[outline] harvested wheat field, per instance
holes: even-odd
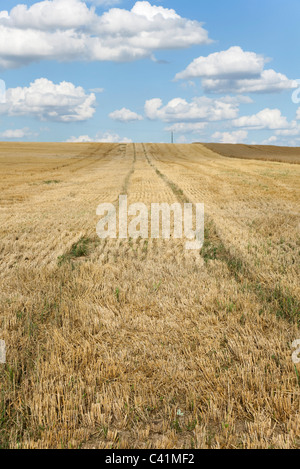
[[[299,187],[300,167],[294,164],[223,157],[203,145],[123,144],[94,144],[0,144],[1,191],[0,196],[1,237],[0,309],[0,336],[7,344],[7,362],[0,366],[1,391],[0,402],[0,447],[15,448],[300,448],[300,367],[292,362],[292,343],[300,337],[299,240]],[[119,194],[128,194],[128,203],[180,202],[205,203],[205,244],[201,251],[186,251],[183,240],[137,239],[100,240],[96,234],[96,207],[103,202],[118,204]]]

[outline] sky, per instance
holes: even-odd
[[[0,141],[73,142],[170,142],[173,131],[175,143],[210,142],[300,146],[300,51],[297,46],[300,42],[300,0],[226,0],[163,0],[159,1],[99,0],[59,0],[29,1],[7,0],[0,4]]]

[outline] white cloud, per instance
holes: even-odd
[[[66,142],[71,143],[81,143],[92,142],[96,141],[94,140],[90,137],[87,135],[83,135],[78,137],[73,136],[69,138]]]
[[[277,143],[278,143],[278,138],[276,136],[272,136],[267,139],[261,142],[261,145],[273,145]]]
[[[90,24],[96,20],[97,16],[93,9],[89,9],[83,1],[77,0],[46,0],[32,4],[30,7],[24,4],[15,5],[9,13],[7,18],[0,22],[4,28],[18,30],[24,32],[24,37],[26,40],[26,30],[46,31],[48,30],[61,29],[61,30],[82,28],[84,24]]]
[[[202,80],[202,86],[206,92],[224,93],[228,93],[232,92],[241,94],[246,93],[274,93],[293,89],[298,86],[296,81],[288,79],[284,74],[278,73],[271,69],[267,70],[264,70],[259,78],[233,80],[231,79],[226,80],[220,79],[206,79]]]
[[[213,53],[206,57],[201,56],[201,57],[195,59],[184,71],[177,74],[175,78],[176,80],[183,79],[190,79],[198,77],[233,78],[245,78],[250,76],[257,77],[260,75],[263,70],[266,60],[264,57],[253,52],[245,52],[240,47],[236,46],[228,49],[229,50]]]
[[[286,117],[282,115],[280,109],[271,109],[267,108],[254,115],[241,117],[233,121],[233,125],[236,127],[240,127],[247,128],[255,130],[268,129],[272,130],[281,129],[285,129],[289,128],[290,124],[288,122]]]
[[[142,116],[126,108],[121,108],[123,109],[117,110],[109,114],[109,117],[114,120],[121,122],[127,123],[128,122],[139,121],[144,120]]]
[[[90,3],[96,6],[111,6],[120,4],[123,1],[121,0],[87,0],[87,3]]]
[[[274,93],[297,88],[297,81],[288,79],[284,74],[278,73],[271,69],[264,70],[264,66],[270,60],[253,52],[244,51],[241,47],[236,46],[228,49],[229,50],[213,53],[206,57],[200,57],[196,59],[183,71],[176,75],[175,80],[197,78],[201,78],[203,87],[206,92],[215,93],[234,93],[238,94],[249,93]]]
[[[195,123],[176,123],[171,126],[165,128],[166,131],[172,131],[176,133],[182,134],[189,133],[193,133],[197,134],[202,132],[206,128],[207,124],[206,122],[202,122],[198,123],[199,122]]]
[[[67,141],[67,142],[76,143],[88,142],[103,143],[132,143],[132,140],[128,138],[124,137],[120,137],[118,134],[109,132],[105,132],[103,133],[99,133],[95,136],[97,137],[92,138],[87,135],[83,135],[78,137],[71,136]]]
[[[146,1],[137,1],[131,10],[113,8],[99,16],[94,7],[89,8],[83,0],[44,0],[29,7],[25,5],[18,5],[9,12],[4,11],[0,12],[0,67],[7,68],[12,68],[43,60],[50,60],[69,61],[76,60],[99,61],[132,61],[153,56],[154,51],[169,49],[181,49],[196,45],[206,44],[210,42],[207,32],[198,21],[194,21],[181,17],[172,9],[168,9],[161,6],[152,5]]]
[[[214,100],[206,97],[195,97],[190,103],[181,98],[176,98],[172,100],[164,107],[161,99],[157,98],[146,101],[145,106],[145,113],[148,118],[152,120],[158,119],[167,122],[177,122],[181,123],[186,122],[194,122],[216,121],[228,119],[233,119],[238,116],[240,99],[236,98],[226,97]]]
[[[183,135],[180,136],[176,139],[176,143],[179,144],[187,144],[188,142],[187,138]]]
[[[25,128],[21,129],[8,129],[0,133],[0,137],[6,139],[21,139],[28,136],[32,135],[32,133],[29,128]]]
[[[120,137],[119,135],[115,133],[106,132],[100,137],[98,137],[97,141],[101,142],[112,143],[132,143],[132,140],[128,138],[124,137]]]
[[[90,92],[97,93],[102,93],[104,92],[104,88],[93,88],[89,90]]]
[[[248,132],[243,130],[239,130],[241,131],[225,132],[215,132],[212,136],[213,139],[216,140],[221,143],[235,144],[244,142],[247,138],[248,136]]]
[[[300,126],[296,121],[292,121],[290,124],[288,129],[276,130],[276,135],[285,137],[296,136],[300,135]]]
[[[6,102],[0,105],[0,114],[5,114],[11,116],[24,116],[24,115],[36,117],[43,121],[52,121],[69,122],[84,121],[91,118],[95,111],[94,107],[96,100],[94,93],[87,95],[82,87],[75,87],[75,85],[69,82],[62,82],[59,84],[55,84],[51,81],[45,78],[40,78],[31,83],[29,87],[20,87],[7,89],[6,94]]]

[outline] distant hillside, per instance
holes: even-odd
[[[225,157],[238,158],[251,159],[292,163],[296,164],[300,164],[300,147],[284,147],[276,146],[256,145],[234,144],[210,143],[204,143],[203,145],[207,148]]]

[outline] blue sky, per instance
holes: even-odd
[[[0,140],[19,141],[120,141],[169,142],[173,130],[176,142],[187,143],[194,141],[288,145],[300,145],[300,92],[298,99],[299,59],[300,52],[296,46],[300,41],[300,2],[296,0],[253,0],[246,2],[239,0],[180,0],[143,1],[115,0],[46,0],[41,2],[8,0],[0,4],[0,77],[6,84],[6,93],[0,104]]]

